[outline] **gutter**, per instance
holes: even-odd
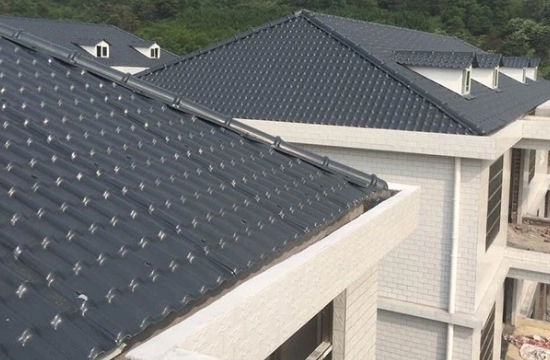
[[[461,158],[457,157],[455,159],[454,183],[453,206],[453,216],[451,254],[451,266],[449,284],[449,294],[448,313],[452,316],[456,310],[456,295],[457,279],[458,257],[459,226],[460,216],[461,184]],[[447,326],[447,335],[446,358],[448,360],[453,360],[454,340],[454,324],[450,323]]]

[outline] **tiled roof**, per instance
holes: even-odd
[[[436,67],[437,68],[464,69],[472,65],[475,55],[473,52],[460,52],[438,51],[421,51],[404,50],[400,51],[396,51],[394,59],[397,63],[408,66]]]
[[[541,59],[539,58],[530,58],[529,67],[538,67],[540,65]]]
[[[503,56],[501,61],[503,67],[518,68],[524,68],[529,66],[531,60],[530,59],[526,57],[512,56]]]
[[[0,358],[4,360],[39,359],[90,359],[116,347],[174,312],[181,314],[216,291],[227,288],[286,251],[302,243],[358,207],[365,206],[371,195],[387,188],[383,181],[304,151],[153,86],[61,48],[50,45],[32,35],[0,26],[0,67],[1,81],[0,144]]]
[[[500,54],[480,53],[476,53],[476,58],[475,62],[478,68],[494,68],[500,65],[502,55]]]
[[[104,64],[111,66],[152,67],[167,61],[175,60],[177,56],[168,51],[161,49],[160,55],[160,59],[152,59],[145,56],[133,48],[134,44],[143,42],[144,40],[138,37],[112,25],[101,24],[81,23],[66,21],[29,18],[6,17],[0,16],[0,22],[8,26],[19,29],[23,29],[55,44],[74,50],[78,50],[87,57],[95,59]],[[108,58],[96,58],[82,49],[79,45],[88,46],[92,46],[103,40],[107,41],[110,46]]]
[[[419,51],[480,53],[481,50],[457,38],[302,11],[293,15],[184,57],[141,74],[142,78],[228,115],[241,118],[417,131],[458,134],[483,135],[493,133],[550,98],[550,83],[542,79],[527,86],[501,75],[501,84],[507,84],[505,91],[487,93],[482,85],[472,80],[472,96],[465,98],[416,73],[395,61],[395,51]]]

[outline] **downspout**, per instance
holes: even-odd
[[[452,316],[455,312],[456,302],[457,273],[458,261],[459,222],[461,191],[461,158],[455,157],[454,182],[453,205],[452,245],[451,243],[451,263],[449,285],[448,313]],[[454,325],[450,322],[447,326],[447,353],[446,360],[453,360],[454,336]]]

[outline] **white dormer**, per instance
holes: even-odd
[[[536,81],[537,77],[538,67],[540,63],[540,59],[538,58],[530,58],[529,66],[526,69],[526,77],[532,80]]]
[[[132,46],[135,50],[139,52],[145,56],[151,59],[160,59],[160,53],[161,55],[160,47],[156,42],[152,42],[145,41],[141,42],[132,44]]]
[[[399,51],[395,53],[396,61],[411,70],[462,96],[469,95],[471,91],[472,69],[472,62],[474,58],[474,53],[466,52],[447,52],[425,51]]]
[[[499,72],[500,74],[499,66],[501,59],[501,55],[499,54],[477,53],[472,71],[472,79],[487,87],[491,89],[498,89],[499,80]]]
[[[530,63],[530,59],[525,57],[502,57],[500,72],[517,81],[523,83],[525,83],[527,75],[527,69]]]
[[[107,42],[103,41],[99,43],[98,43],[95,48],[96,48],[96,57],[101,58],[109,58],[109,45]]]
[[[87,39],[80,39],[76,44],[89,53],[94,56],[98,58],[109,58],[110,54],[110,45],[107,41],[103,40]]]

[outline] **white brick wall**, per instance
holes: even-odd
[[[335,360],[370,360],[375,350],[376,340],[376,320],[377,310],[376,306],[377,276],[378,272],[376,268],[375,267],[351,285],[341,294],[334,301],[333,353],[331,357]]]
[[[377,343],[376,358],[379,360],[402,360],[406,359],[431,360],[445,360],[446,336],[446,324],[405,315],[379,310],[378,312]]]
[[[446,309],[448,304],[448,292],[452,222],[454,167],[454,159],[443,157],[335,148],[308,146],[308,149],[327,155],[332,158],[364,171],[373,172],[384,179],[421,186],[421,206],[419,224],[413,235],[402,243],[384,259],[380,266],[380,278],[379,295],[438,308]],[[481,230],[484,234],[485,223],[479,219],[480,208],[486,208],[486,179],[484,185],[480,174],[481,160],[467,160],[462,161],[462,183],[461,220],[459,250],[459,267],[457,279],[457,311],[470,312],[474,310],[476,272],[476,262],[477,240]],[[485,195],[483,199],[483,188]]]

